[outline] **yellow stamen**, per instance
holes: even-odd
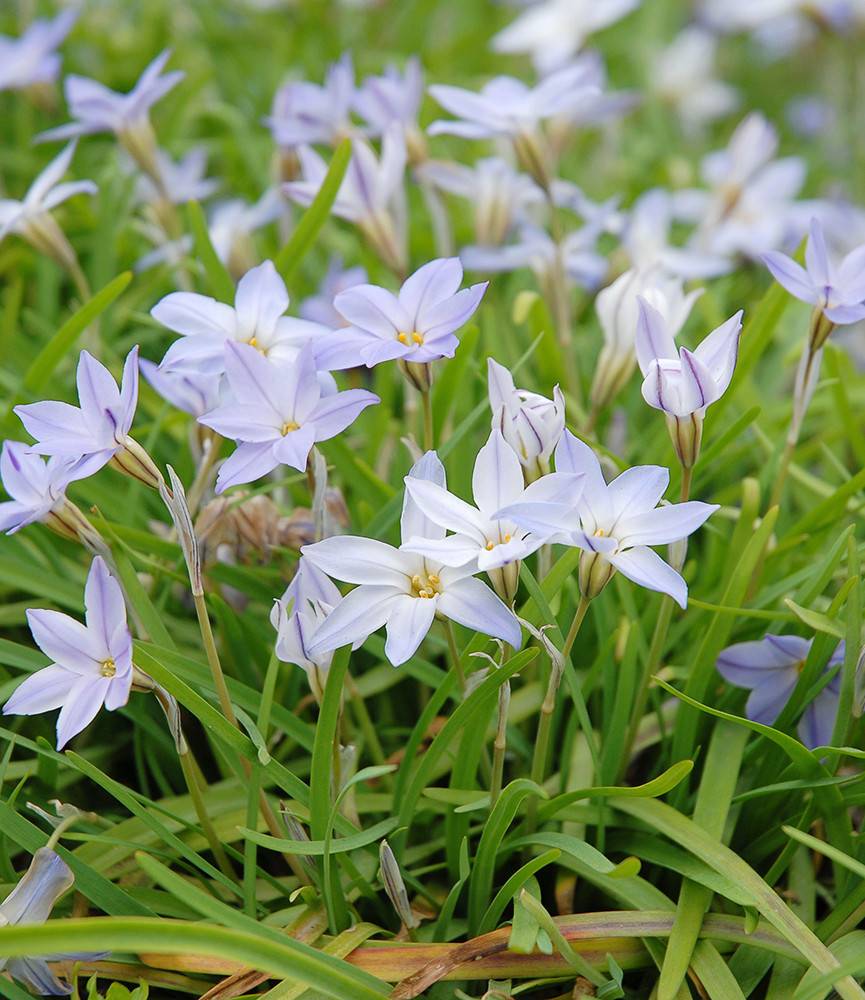
[[[116,674],[116,665],[113,658],[109,658],[101,662],[100,667],[100,675],[107,678],[113,678]]]
[[[282,425],[281,432],[282,436],[284,436],[290,432],[297,431],[300,427],[298,423],[291,421],[286,422]]]
[[[412,333],[411,338],[414,343],[421,346],[424,342],[424,336],[416,331]]]
[[[440,579],[438,575],[432,574],[428,574],[428,581],[432,586],[436,586],[440,583]]]
[[[256,336],[252,336],[247,342],[249,346],[256,347],[257,349],[258,344]]]
[[[397,333],[397,340],[401,343],[405,345],[409,344],[409,339],[407,334],[403,332]]]
[[[487,551],[492,551],[495,547],[495,543],[491,541],[488,541],[485,547]]]

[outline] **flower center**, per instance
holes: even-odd
[[[100,663],[100,675],[106,678],[113,678],[116,674],[116,667],[115,660],[109,657]]]
[[[440,577],[435,574],[431,574],[423,575],[417,574],[411,577],[412,593],[413,597],[424,599],[431,599],[440,593]]]
[[[264,356],[267,356],[267,352],[266,348],[260,345],[257,338],[254,334],[245,342],[250,346],[254,348],[261,354]]]
[[[422,345],[424,342],[424,335],[416,330],[410,333],[401,332],[397,334],[397,340],[404,345],[408,345],[412,343],[416,345]]]
[[[509,543],[512,539],[512,535],[510,533],[506,533],[502,538],[500,542],[496,542],[491,540],[487,541],[486,545],[485,547],[487,551],[491,551],[499,544],[505,544]]]
[[[594,533],[594,537],[606,537],[607,534],[606,530],[602,528],[597,528]]]
[[[284,436],[291,432],[298,430],[301,426],[299,424],[293,421],[287,421],[282,425],[280,433]]]

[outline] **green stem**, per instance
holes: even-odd
[[[565,661],[569,656],[587,612],[590,602],[585,596],[581,597],[562,649],[559,663],[551,658],[551,670],[546,692],[541,708],[531,770],[531,780],[542,786],[546,773],[548,752],[557,693],[561,683]],[[530,804],[530,819],[533,826],[533,810]]]
[[[206,606],[204,594],[193,593],[194,604],[204,647],[223,714],[235,728],[240,728],[233,707],[222,668]]]
[[[433,450],[435,446],[433,417],[431,391],[427,390],[421,393],[422,401],[424,445],[425,451]]]
[[[496,733],[494,744],[491,780],[490,781],[490,812],[494,809],[502,788],[504,765],[507,743],[507,727],[508,711],[510,700],[510,684],[508,680],[499,688],[498,705],[498,715]]]
[[[198,820],[211,851],[221,871],[233,881],[236,875],[217,834],[208,813],[201,784],[201,776],[190,749],[185,752],[178,754],[183,774]]]
[[[370,755],[377,766],[386,763],[386,758],[374,724],[367,708],[363,697],[354,679],[347,673],[346,678],[346,688],[350,697],[350,702],[356,722],[369,749]]]
[[[466,689],[466,679],[463,671],[453,626],[450,620],[445,620],[443,623],[445,632],[447,639],[452,667],[456,676],[460,692],[464,697]]]

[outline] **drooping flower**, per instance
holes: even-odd
[[[178,84],[185,75],[182,71],[162,72],[171,54],[166,50],[147,66],[132,90],[124,94],[113,91],[97,81],[71,74],[64,79],[64,89],[67,102],[74,121],[47,131],[39,136],[40,141],[50,141],[106,132],[112,132],[139,166],[159,184],[160,180],[156,158],[156,145],[149,119],[149,109]]]
[[[730,113],[740,103],[736,89],[714,77],[717,48],[717,36],[700,26],[688,26],[655,57],[651,77],[653,90],[662,100],[672,106],[686,130],[692,132],[709,122]]]
[[[351,160],[332,208],[333,214],[355,224],[387,265],[400,274],[405,274],[407,257],[405,225],[398,202],[402,194],[407,154],[402,129],[392,126],[383,135],[380,156],[362,139],[353,139]],[[284,184],[283,189],[290,199],[307,207],[318,193],[327,173],[327,165],[320,155],[308,146],[301,146],[298,151],[302,179]]]
[[[233,307],[202,294],[186,292],[171,292],[152,308],[151,314],[155,320],[182,336],[168,350],[160,366],[163,372],[180,372],[197,375],[223,373],[226,362],[225,349],[230,342],[248,344],[272,361],[292,361],[302,346],[323,336],[327,331],[317,324],[284,315],[289,305],[289,296],[284,282],[272,262],[268,260],[249,271],[238,283]]]
[[[361,265],[344,269],[341,257],[333,257],[319,286],[318,292],[302,301],[299,306],[299,314],[304,319],[331,329],[346,325],[346,321],[334,308],[334,299],[341,292],[368,282],[367,272]]]
[[[351,55],[346,53],[340,60],[329,67],[323,85],[302,81],[289,81],[282,85],[275,94],[271,115],[264,122],[271,130],[275,144],[286,151],[300,146],[322,143],[334,145],[352,130],[350,112],[355,96],[355,76]]]
[[[825,318],[813,332],[815,350],[823,344],[834,326],[856,323],[865,317],[865,244],[849,252],[838,265],[832,261],[827,249],[822,225],[816,218],[811,220],[810,233],[806,248],[806,269],[781,252],[768,252],[762,259],[776,280],[795,297],[814,306],[816,311]]]
[[[37,441],[30,450],[38,454],[71,458],[93,458],[93,472],[110,462],[127,474],[156,487],[163,477],[144,450],[129,435],[137,404],[138,388],[138,346],[129,352],[125,362],[120,388],[107,368],[86,351],[81,352],[77,371],[78,407],[59,401],[44,401],[16,406],[14,410],[27,430]]]
[[[542,0],[524,11],[516,19],[493,38],[492,46],[495,51],[505,53],[528,53],[541,72],[549,72],[559,68],[583,48],[589,36],[621,19],[638,6],[641,0]]]
[[[702,293],[702,289],[695,289],[685,294],[682,279],[666,275],[658,266],[643,270],[632,269],[625,272],[596,296],[595,307],[602,330],[604,341],[592,381],[591,400],[596,411],[606,407],[624,386],[636,366],[635,342],[638,319],[638,297],[642,297],[654,307],[663,318],[671,337],[676,337],[687,319],[695,301]]]
[[[426,157],[426,144],[418,123],[418,116],[423,97],[423,74],[420,59],[413,57],[408,59],[402,72],[394,65],[387,66],[383,74],[365,78],[355,92],[353,104],[356,111],[365,121],[367,133],[374,137],[383,136],[394,124],[402,129],[410,160],[414,163],[421,163]]]
[[[656,466],[636,466],[627,470],[607,485],[594,450],[566,430],[555,453],[556,471],[584,475],[583,488],[575,511],[563,514],[555,505],[525,502],[504,507],[498,514],[512,519],[526,529],[546,536],[548,542],[556,542],[582,548],[579,571],[580,592],[589,600],[597,596],[617,570],[638,585],[670,595],[683,609],[687,603],[687,586],[680,574],[664,561],[650,546],[665,545],[687,537],[705,522],[718,506],[696,501],[658,506],[669,481],[669,470]]]
[[[85,588],[86,625],[67,615],[53,610],[27,610],[27,620],[35,642],[52,662],[23,681],[2,708],[4,714],[34,715],[61,708],[57,723],[57,749],[61,749],[90,723],[102,707],[112,711],[126,705],[133,680],[132,647],[122,592],[101,557],[96,556],[91,566]]]
[[[528,209],[542,203],[545,195],[529,176],[515,170],[509,163],[497,156],[478,160],[471,166],[444,161],[428,161],[420,170],[420,176],[442,190],[467,200],[473,214],[475,239],[481,246],[499,246],[517,225],[529,221]]]
[[[13,499],[0,503],[0,531],[12,534],[32,523],[43,522],[59,533],[75,537],[84,517],[66,498],[65,492],[70,483],[87,477],[102,466],[99,458],[78,459],[63,457],[53,457],[47,460],[32,452],[30,447],[22,442],[4,441],[0,455],[0,474],[4,488]]]
[[[459,343],[456,333],[476,311],[487,287],[486,281],[460,290],[464,271],[458,257],[431,261],[419,269],[405,281],[397,295],[375,285],[358,285],[340,293],[334,300],[334,309],[352,325],[333,332],[327,339],[320,356],[322,366],[332,370],[352,367],[362,364],[372,367],[385,361],[397,359],[406,363],[423,365],[443,357],[452,357]]]
[[[498,429],[493,429],[487,442],[479,452],[474,466],[472,488],[475,506],[469,504],[436,483],[409,476],[404,479],[407,493],[432,523],[453,533],[444,538],[411,537],[400,546],[403,550],[418,553],[452,568],[470,564],[487,573],[497,593],[507,604],[513,601],[518,586],[520,562],[541,547],[546,539],[520,527],[512,521],[494,516],[504,505],[526,503],[541,503],[557,505],[565,512],[577,506],[583,476],[555,473],[543,476],[526,487],[519,458]]]
[[[303,346],[291,363],[278,363],[269,360],[249,344],[228,341],[225,351],[225,370],[233,399],[199,418],[200,423],[237,442],[236,451],[221,465],[215,490],[218,494],[231,486],[253,482],[283,463],[303,472],[313,443],[331,438],[345,430],[367,406],[379,402],[379,398],[366,390],[354,389],[323,396],[311,346]]]
[[[340,601],[314,634],[309,649],[314,655],[362,641],[381,627],[386,625],[385,655],[394,666],[411,659],[437,616],[450,619],[471,629],[500,638],[517,649],[521,641],[519,621],[487,585],[473,576],[478,569],[470,565],[459,568],[444,567],[439,561],[393,547],[381,541],[355,536],[335,536],[302,548],[303,556],[331,577],[359,585]],[[425,516],[407,491],[404,500],[401,524],[402,541],[417,537],[441,539],[446,533]],[[434,452],[427,452],[412,469],[409,476],[446,486],[444,469]]]
[[[728,683],[752,691],[745,706],[748,719],[770,726],[775,722],[793,693],[813,641],[799,636],[766,634],[762,640],[737,643],[724,650],[717,660],[717,670]],[[799,738],[809,749],[830,745],[838,709],[841,679],[837,673],[806,707],[798,725]],[[825,672],[832,671],[844,661],[845,643],[841,641],[826,664]]]
[[[318,700],[322,697],[327,675],[333,656],[333,650],[313,656],[309,650],[311,639],[317,629],[341,599],[341,594],[329,577],[307,558],[301,556],[295,575],[281,598],[275,601],[270,620],[277,632],[276,653],[281,661],[300,666],[306,673],[312,690]]]
[[[73,141],[48,164],[33,182],[22,200],[0,199],[0,242],[9,234],[17,233],[29,242],[34,248],[50,257],[76,278],[80,273],[80,268],[75,251],[51,214],[52,210],[70,198],[79,194],[95,195],[98,190],[96,184],[89,180],[61,182],[70,165],[76,146]]]
[[[35,852],[28,869],[0,906],[0,924],[7,926],[39,924],[46,922],[56,902],[74,885],[74,875],[64,860],[54,850],[43,846]],[[24,958],[0,959],[0,971],[6,971],[11,978],[21,983],[35,995],[65,996],[72,992],[72,986],[54,976],[45,958]],[[54,959],[75,961],[95,957],[88,954],[53,955]]]
[[[697,460],[701,443],[703,418],[707,407],[721,397],[729,385],[735,369],[741,332],[741,310],[709,334],[693,352],[683,347],[677,351],[671,329],[663,315],[643,297],[638,297],[639,314],[635,343],[638,364],[644,376],[642,395],[649,405],[665,413],[673,443],[683,467],[691,468]]]
[[[78,10],[65,10],[52,20],[35,19],[18,38],[0,35],[0,91],[22,89],[36,85],[53,83],[59,75],[61,62],[56,50],[70,32],[78,16]]]
[[[565,405],[564,398],[558,386],[554,387],[552,400],[525,389],[516,389],[511,372],[492,358],[488,358],[488,392],[492,418],[492,427],[500,432],[521,463],[526,482],[531,482],[550,472],[550,459],[565,429]]]

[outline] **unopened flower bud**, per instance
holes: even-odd
[[[498,568],[488,570],[487,574],[492,585],[497,594],[508,607],[512,607],[518,591],[521,561],[515,560]]]
[[[587,600],[591,600],[598,596],[609,582],[615,571],[615,567],[599,553],[583,551],[580,556],[578,577],[580,592]]]
[[[387,841],[383,840],[380,847],[380,870],[383,886],[403,925],[408,929],[419,927],[419,921],[411,909],[404,881],[397,861]]]
[[[690,469],[694,467],[700,454],[704,417],[702,411],[695,411],[685,416],[677,416],[670,413],[666,413],[666,421],[669,433],[676,453],[683,468]]]
[[[409,382],[422,393],[426,393],[430,391],[432,382],[432,375],[430,365],[426,363],[410,362],[400,359],[398,362],[399,369]]]
[[[159,490],[160,485],[164,486],[164,477],[152,459],[142,446],[127,434],[121,448],[113,455],[109,464],[118,470],[152,488]]]

